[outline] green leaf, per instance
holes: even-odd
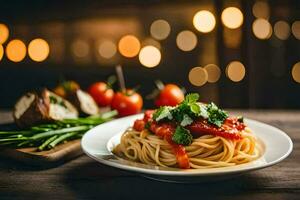
[[[191,144],[193,139],[192,134],[191,136],[190,131],[180,126],[177,126],[177,127],[174,134],[173,133],[172,139],[175,143],[179,144],[184,145],[186,146]]]
[[[197,116],[201,113],[200,106],[196,103],[192,103],[194,104],[190,105],[190,109],[192,113],[193,113]]]
[[[185,114],[183,115],[183,119],[180,124],[180,125],[184,127],[185,126],[189,125],[193,123],[193,120],[190,116],[189,118],[189,115]]]
[[[161,107],[155,111],[155,113],[153,115],[153,119],[158,122],[159,121],[165,119],[173,120],[171,119],[173,119],[172,112],[171,114],[172,107],[166,106],[162,106],[164,107]]]
[[[211,103],[207,105],[208,121],[210,123],[215,125],[219,127],[223,124],[224,120],[228,117],[228,114],[223,110],[218,108],[214,103]]]
[[[199,94],[195,93],[189,93],[191,94],[187,94],[185,97],[185,99],[183,103],[192,104],[192,103],[196,103],[199,99],[200,95],[199,97]]]

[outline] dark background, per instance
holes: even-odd
[[[287,40],[279,41],[274,34],[267,40],[259,40],[253,35],[252,24],[255,19],[251,11],[255,1],[159,1],[141,0],[122,1],[92,0],[78,1],[40,0],[14,1],[0,1],[0,22],[6,24],[10,31],[9,39],[3,44],[4,48],[8,41],[14,38],[22,39],[26,45],[34,38],[41,37],[47,40],[50,46],[50,55],[44,62],[36,63],[27,56],[22,62],[16,63],[11,62],[4,55],[0,63],[0,108],[11,108],[19,96],[28,91],[43,87],[53,88],[62,78],[78,81],[85,88],[94,81],[105,80],[109,75],[114,73],[114,65],[122,64],[126,82],[128,87],[142,86],[139,91],[143,94],[148,94],[154,87],[153,80],[160,79],[166,83],[173,82],[185,87],[187,91],[198,91],[204,101],[214,101],[227,108],[272,108],[285,109],[300,108],[300,84],[293,80],[291,73],[293,65],[300,61],[300,41],[291,34]],[[139,62],[138,58],[127,59],[119,55],[113,60],[109,62],[98,61],[94,51],[96,40],[105,37],[111,37],[117,40],[126,34],[136,34],[141,40],[150,36],[149,29],[152,22],[157,19],[166,19],[171,26],[171,32],[168,38],[160,42],[162,55],[162,60],[156,68],[144,68]],[[239,45],[234,48],[226,47],[223,36],[225,29],[220,20],[222,10],[229,6],[235,6],[240,8],[244,16],[244,22],[241,28],[242,37]],[[300,19],[300,1],[267,1],[270,9],[270,16],[269,21],[273,27],[277,20],[286,20],[291,27],[293,22]],[[188,79],[188,73],[191,68],[197,66],[204,66],[210,63],[216,63],[222,71],[221,77],[217,83],[208,83],[200,87],[193,86]],[[193,27],[192,20],[194,14],[201,9],[208,9],[214,13],[216,20],[216,27],[211,33],[205,34],[200,33]],[[176,45],[176,34],[185,29],[193,31],[198,36],[198,45],[193,51],[187,52],[180,51]],[[233,82],[226,77],[225,72],[226,65],[233,60],[240,60],[246,68],[246,76],[241,82]],[[91,50],[89,58],[83,61],[75,60],[70,50],[71,43],[78,38],[83,38],[87,40]],[[120,27],[118,32],[109,26],[112,24]],[[147,107],[152,106],[151,102],[146,102]],[[133,24],[132,29],[126,24]]]

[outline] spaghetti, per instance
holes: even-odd
[[[256,138],[248,127],[243,122],[243,120],[235,117],[229,117],[225,111],[219,109],[213,104],[199,104],[189,98],[189,99],[175,107],[162,107],[154,111],[146,111],[143,119],[136,120],[132,128],[127,129],[125,133],[122,135],[120,144],[114,149],[114,153],[126,159],[151,165],[156,165],[164,167],[192,168],[196,169],[207,168],[227,167],[250,162],[256,159],[260,156],[260,149]],[[198,106],[202,113],[192,113],[190,108],[191,104],[197,112],[194,106]]]
[[[256,139],[249,128],[247,128],[241,132],[243,139],[237,141],[219,137],[221,136],[204,135],[198,138],[194,139],[191,145],[185,147],[185,149],[189,158],[189,163],[191,168],[211,168],[231,166],[249,162],[257,159],[260,155],[259,149],[257,147]],[[151,134],[147,129],[140,132],[130,128],[122,135],[120,144],[114,149],[114,153],[127,159],[151,165],[156,165],[164,167],[177,167],[177,161],[170,145],[166,140],[162,139],[158,136]]]

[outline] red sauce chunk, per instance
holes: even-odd
[[[236,118],[227,118],[224,122],[221,127],[218,127],[207,122],[207,120],[203,119],[199,119],[194,122],[190,125],[186,127],[191,133],[194,137],[199,137],[203,135],[211,135],[223,137],[229,139],[235,140],[239,140],[243,138],[239,132],[245,128],[245,125],[237,120]]]

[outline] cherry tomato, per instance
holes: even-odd
[[[126,90],[126,92],[118,92],[115,94],[113,99],[111,105],[112,108],[117,110],[120,116],[125,116],[135,114],[140,112],[142,108],[143,104],[143,100],[141,96],[137,93],[135,91],[128,89],[130,90]]]
[[[98,105],[103,107],[104,106],[110,106],[114,95],[114,91],[109,87],[108,86],[106,83],[102,82],[96,82],[89,87],[88,91],[90,95],[91,95]]]
[[[173,84],[166,84],[159,94],[155,101],[155,105],[158,107],[163,106],[175,106],[180,103],[184,100],[184,95],[182,91],[177,85]]]

